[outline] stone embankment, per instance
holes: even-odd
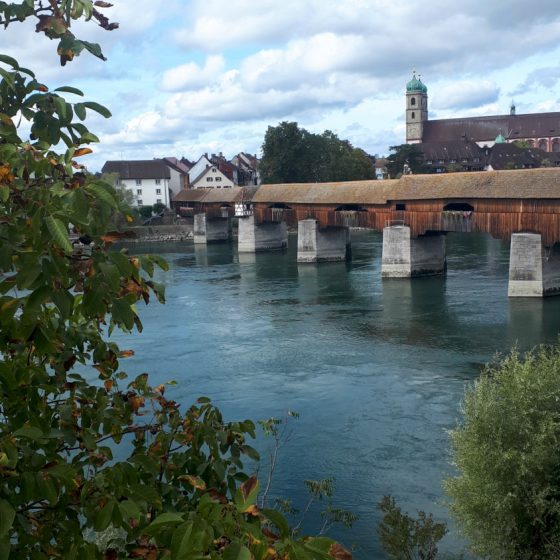
[[[128,230],[134,233],[134,237],[128,238],[126,242],[138,243],[153,242],[172,242],[189,240],[193,239],[193,230],[192,225],[158,225],[156,226],[140,226],[131,228]]]

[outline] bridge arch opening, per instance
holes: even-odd
[[[366,209],[359,205],[355,204],[345,204],[336,208],[335,211],[353,211],[366,212]]]
[[[443,211],[463,211],[472,212],[474,211],[474,207],[470,204],[461,202],[453,202],[455,203],[450,203],[446,204],[443,208]]]
[[[286,204],[284,203],[275,203],[273,204],[268,206],[269,209],[280,209],[291,210],[292,208]]]

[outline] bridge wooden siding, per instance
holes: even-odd
[[[256,223],[285,221],[294,227],[300,220],[312,218],[317,220],[321,228],[336,226],[362,227],[380,231],[388,224],[403,223],[411,228],[411,234],[416,237],[431,232],[446,231],[483,232],[505,240],[509,239],[512,233],[523,232],[540,233],[545,246],[550,246],[560,241],[560,168],[545,169],[407,176],[395,181],[369,181],[315,184],[263,185],[253,198]],[[462,204],[472,206],[472,212],[465,210],[444,210],[448,204]]]

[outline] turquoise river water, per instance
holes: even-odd
[[[419,509],[433,512],[437,519],[448,520],[441,484],[442,478],[450,474],[447,431],[458,421],[464,386],[474,380],[485,363],[516,345],[521,349],[556,341],[560,327],[560,298],[511,300],[507,298],[508,245],[485,235],[447,235],[448,276],[411,280],[380,280],[381,235],[369,232],[353,233],[353,259],[350,263],[296,264],[296,238],[291,235],[288,252],[239,256],[234,245],[195,246],[191,243],[133,248],[163,254],[170,264],[170,272],[157,276],[166,286],[167,304],[141,307],[144,333],[114,336],[123,348],[134,347],[136,355],[122,364],[132,373],[150,372],[153,385],[173,379],[178,382],[172,397],[187,406],[201,394],[211,397],[228,419],[282,417],[288,409],[299,412],[300,418],[290,423],[294,433],[282,448],[272,487],[273,497],[289,497],[300,510],[307,501],[303,480],[334,477],[336,488],[332,503],[361,516],[351,529],[335,528],[328,534],[353,547],[356,560],[382,558],[375,527],[381,517],[376,505],[385,493],[394,495],[402,508],[412,513]],[[312,507],[304,522],[303,531],[317,531],[322,523],[318,508]],[[459,552],[463,545],[453,529],[441,548]],[[266,458],[271,442],[262,437],[256,445]]]

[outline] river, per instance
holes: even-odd
[[[301,418],[291,421],[292,435],[280,451],[280,462],[273,479],[273,496],[291,498],[295,507],[303,508],[307,500],[303,480],[335,477],[334,506],[348,509],[361,516],[351,529],[335,528],[328,534],[355,548],[356,560],[382,558],[375,528],[381,516],[375,505],[386,494],[393,494],[403,509],[413,513],[419,509],[432,512],[438,520],[448,520],[440,481],[450,473],[447,431],[458,421],[464,386],[474,380],[485,363],[516,345],[521,349],[557,341],[560,323],[560,298],[511,300],[507,298],[508,244],[479,234],[447,235],[448,276],[444,277],[380,280],[382,236],[371,232],[355,232],[352,238],[353,259],[350,263],[296,264],[296,236],[291,236],[287,252],[239,256],[234,245],[195,246],[191,243],[133,248],[163,254],[170,264],[169,272],[157,276],[166,286],[167,305],[152,304],[139,310],[145,327],[142,335],[115,335],[122,348],[134,347],[136,355],[122,364],[132,373],[150,372],[153,385],[174,379],[173,398],[186,405],[202,394],[211,397],[229,419],[283,417],[287,409],[297,411]],[[312,507],[303,524],[304,531],[318,531],[320,507]],[[451,525],[451,532],[441,548],[455,552],[464,546]],[[256,444],[265,456],[272,443],[264,438]]]

